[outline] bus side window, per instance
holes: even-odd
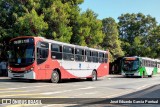
[[[149,68],[150,65],[149,60],[147,60],[147,65]]]
[[[145,66],[145,62],[146,61],[142,60],[142,66]]]
[[[108,61],[108,54],[106,52],[104,57],[105,59],[105,63],[109,62]]]
[[[154,63],[155,62],[151,61],[151,67],[154,67]]]
[[[57,44],[52,44],[51,47],[51,58],[54,59],[62,59],[62,46]]]
[[[63,46],[63,59],[66,60],[74,61],[74,48],[69,46]]]
[[[48,53],[49,50],[48,47],[49,49],[49,44],[44,42],[39,42],[37,45],[37,64],[40,64],[46,61],[48,56],[49,51]]]
[[[87,62],[91,62],[92,60],[91,51],[90,50],[86,50],[85,53],[85,61]]]
[[[40,57],[40,51],[38,47],[37,49],[37,59],[41,58]]]
[[[93,62],[98,62],[98,52],[94,51],[92,51],[92,56]]]
[[[147,60],[145,60],[145,65],[147,68],[148,65]]]
[[[99,55],[99,63],[104,63],[104,53],[100,52]]]
[[[148,61],[146,59],[146,65],[148,68],[149,64],[148,66]]]
[[[157,65],[156,61],[155,63],[154,61],[154,67],[158,66]]]
[[[78,61],[84,61],[84,51],[85,50],[76,48],[75,51],[75,60]]]

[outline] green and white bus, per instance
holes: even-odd
[[[122,75],[127,76],[125,77],[132,76],[139,76],[143,78],[144,76],[153,77],[151,76],[157,74],[158,69],[157,68],[157,60],[149,58],[143,57],[139,57],[135,56],[133,57],[124,57],[122,60],[122,64],[121,71]]]

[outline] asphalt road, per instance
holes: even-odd
[[[30,99],[33,98],[38,100],[39,98],[42,99],[42,103],[43,105],[36,104],[33,106],[42,107],[63,106],[117,106],[140,106],[136,104],[119,104],[111,103],[110,105],[111,98],[119,98],[115,100],[120,100],[124,98],[131,98],[132,101],[136,98],[160,98],[160,75],[157,75],[151,78],[140,78],[138,77],[126,78],[119,75],[111,75],[98,79],[98,81],[93,81],[95,82],[84,80],[86,79],[76,80],[66,80],[59,84],[50,83],[49,81],[40,81],[32,82],[32,83],[25,80],[12,80],[6,77],[0,77],[0,98],[7,99],[13,99],[17,98],[25,100],[24,98]],[[16,102],[14,105],[6,104],[0,105],[2,106],[13,107],[17,106],[21,107],[22,106],[32,106],[34,105],[30,104],[26,105],[22,104],[16,104]],[[156,104],[141,104],[141,106],[145,105],[146,106],[159,106]]]

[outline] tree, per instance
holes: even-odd
[[[37,36],[45,36],[45,35],[44,31],[48,29],[48,24],[45,22],[44,22],[43,18],[44,20],[44,15],[37,16],[39,15],[37,13],[33,8],[30,13],[26,13],[23,17],[19,17],[16,23],[15,24],[16,28],[15,26],[15,30],[18,31],[15,33],[19,33],[16,35],[22,35]]]
[[[71,9],[72,10],[68,13],[70,14],[69,19],[70,19],[69,26],[72,26],[72,34],[70,42],[72,44],[81,45],[85,45],[85,41],[84,43],[82,43],[84,39],[79,38],[80,36],[78,35],[81,35],[81,31],[80,30],[82,26],[81,25],[82,21],[82,17],[80,13],[80,10],[79,5],[85,0],[73,0],[67,1],[69,0],[63,0],[68,3],[69,3],[69,5]]]
[[[149,37],[149,45],[151,48],[151,53],[150,51],[151,55],[150,53],[151,57],[158,58],[160,58],[159,54],[160,56],[160,25],[158,26],[154,29],[152,30],[151,35],[149,35],[148,39]]]
[[[14,25],[14,24],[16,21],[18,16],[22,15],[23,11],[22,7],[17,5],[20,3],[16,0],[15,1],[9,0],[1,0],[0,3],[0,19],[1,17],[0,24],[0,42],[4,47],[4,44],[8,44],[8,41],[13,37],[14,29],[13,31]],[[21,11],[21,13],[18,12]]]
[[[111,54],[111,59],[112,57],[111,61],[112,61],[118,58],[119,57],[123,56],[124,55],[124,51],[123,53],[121,46],[121,40],[120,42],[118,35],[119,37],[118,32],[118,25],[113,18],[109,17],[110,18],[106,18],[102,20],[103,26],[103,32],[105,35],[105,36],[101,45],[102,47],[106,47],[104,48],[109,50]]]
[[[74,36],[74,39],[72,38],[73,41],[71,42],[77,43],[79,45],[87,46],[96,48],[100,48],[100,44],[102,41],[104,36],[101,29],[102,29],[102,23],[101,21],[97,19],[97,14],[96,14],[91,10],[88,9],[87,11],[82,13],[81,16],[80,18],[79,16],[79,20],[77,24],[78,29],[76,29],[77,33],[76,32],[76,36]]]
[[[55,0],[51,6],[51,7],[46,8],[44,11],[45,16],[45,20],[48,24],[49,26],[49,30],[48,28],[46,37],[52,39],[64,42],[68,42],[69,44],[72,34],[72,26],[69,26],[69,21],[70,23],[69,16],[69,12],[72,10],[69,8],[69,4],[65,3],[64,5],[61,1],[58,0]]]
[[[132,14],[126,13],[128,14],[122,14],[119,18],[118,16],[119,22],[119,31],[120,37],[123,43],[122,44],[122,48],[126,51],[125,54],[131,56],[136,56],[138,51],[139,55],[148,56],[149,53],[147,53],[150,49],[149,45],[149,41],[148,37],[153,29],[156,27],[156,22],[155,18],[154,18],[149,15],[146,16],[141,13],[135,14],[134,13]],[[141,43],[139,44],[143,45],[142,48],[143,46],[145,50],[143,50],[139,48],[134,48],[137,46],[134,46],[137,40],[137,38],[135,40],[135,36],[136,37],[141,38]]]
[[[25,11],[22,5],[18,5],[20,4],[20,1],[18,0],[1,0],[0,3],[0,19],[1,17],[0,22],[0,45],[2,52],[1,57],[5,59],[7,59],[7,54],[6,52],[8,48],[8,44],[10,39],[16,36],[13,34],[15,33],[14,29],[14,25],[17,20],[18,17],[24,15],[22,14],[26,12]]]
[[[1,35],[0,43],[7,44],[10,39],[14,37],[19,36],[19,34],[18,34],[16,29],[18,29],[16,25],[15,27],[15,22],[16,24],[19,18],[24,16],[25,15],[30,13],[32,9],[35,10],[33,9],[38,9],[39,7],[39,1],[41,0],[33,0],[35,1],[31,0],[1,0],[0,3],[0,16],[2,20],[0,20],[0,37]]]

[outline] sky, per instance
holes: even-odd
[[[84,2],[80,5],[81,11],[82,12],[87,11],[85,10],[89,9],[93,10],[96,13],[98,14],[98,19],[102,19],[110,17],[114,18],[116,21],[117,23],[118,21],[118,19],[117,18],[122,15],[120,14],[131,13],[143,13],[145,15],[151,15],[151,16],[156,18],[156,20],[160,25],[160,0],[84,0]]]

